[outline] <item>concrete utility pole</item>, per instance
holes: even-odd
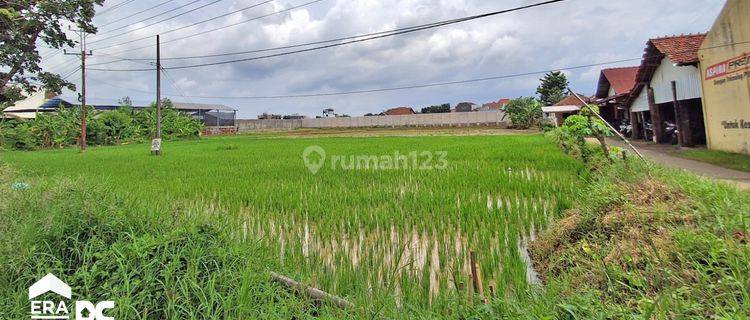
[[[151,150],[153,155],[161,155],[161,97],[160,91],[161,83],[160,76],[161,72],[160,55],[160,40],[159,35],[156,35],[156,109],[156,128],[155,137],[152,143],[152,148]]]
[[[81,129],[80,146],[81,152],[85,152],[87,149],[87,144],[86,140],[87,130],[86,117],[87,113],[86,102],[86,57],[92,55],[92,51],[86,52],[86,31],[82,30],[74,30],[69,27],[69,30],[73,31],[79,34],[81,51],[80,53],[69,53],[64,50],[64,55],[80,55],[81,59]]]

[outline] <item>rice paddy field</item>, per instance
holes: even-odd
[[[432,310],[439,313],[449,308],[451,301],[471,300],[470,251],[476,254],[486,297],[505,298],[534,285],[536,276],[529,266],[526,245],[573,203],[572,196],[586,178],[588,171],[577,161],[565,155],[541,135],[365,137],[289,137],[246,135],[164,143],[162,156],[150,156],[146,144],[94,148],[83,154],[73,149],[30,152],[8,152],[0,155],[0,159],[27,176],[40,178],[71,177],[82,183],[105,184],[124,202],[150,207],[153,215],[185,215],[208,212],[219,220],[237,244],[261,244],[279,264],[272,270],[344,298],[360,306],[378,301],[391,310]],[[330,161],[334,155],[346,160],[358,156],[389,156],[395,154],[445,154],[445,168],[352,168],[344,163],[336,168]],[[302,156],[305,149],[314,145],[325,150],[326,158],[323,167],[315,173],[308,170]]]

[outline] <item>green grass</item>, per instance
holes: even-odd
[[[748,172],[750,172],[750,155],[741,154],[712,150],[686,150],[675,153],[679,156],[690,159],[713,164],[726,168]]]
[[[330,318],[489,318],[556,319],[623,318],[750,318],[750,227],[750,195],[726,185],[685,173],[642,164],[635,160],[597,169],[593,174],[541,136],[337,137],[280,137],[276,135],[252,135],[166,143],[162,157],[149,156],[147,144],[96,148],[83,155],[72,149],[0,154],[0,306],[12,318],[28,317],[27,286],[48,272],[60,275],[73,286],[74,296],[97,300],[113,298],[118,302],[112,315],[121,319]],[[448,167],[444,170],[341,170],[327,166],[314,175],[305,168],[300,154],[309,145],[320,145],[331,155],[389,155],[396,151],[448,151]],[[352,301],[357,308],[344,311],[327,304],[318,306],[270,281],[269,272],[278,272]],[[467,252],[476,250],[485,286],[494,285],[495,297],[485,306],[471,293]],[[544,281],[544,286],[529,285],[524,261],[518,247],[538,234],[529,251]],[[13,182],[29,182],[30,190],[11,190]]]
[[[619,163],[600,172],[583,191],[581,201],[532,245],[531,254],[539,271],[548,276],[546,297],[555,302],[559,311],[585,318],[728,319],[747,319],[750,315],[750,241],[750,194],[723,183],[703,178],[682,171],[667,169],[633,160],[627,164]]]
[[[263,251],[255,270],[279,272],[350,300],[361,307],[351,312],[360,316],[389,317],[437,316],[462,317],[488,311],[474,306],[479,301],[470,297],[468,253],[476,250],[486,291],[491,284],[497,296],[511,299],[528,290],[526,266],[518,252],[519,243],[545,227],[572,203],[572,193],[587,174],[583,166],[563,154],[541,136],[483,136],[465,137],[283,138],[263,136],[239,136],[166,143],[161,157],[150,156],[146,145],[95,148],[83,155],[72,149],[34,152],[13,152],[2,155],[3,160],[19,171],[20,179],[50,181],[73,179],[83,196],[92,188],[105,190],[131,219],[147,219],[139,224],[166,226],[132,232],[149,234],[144,242],[127,239],[121,250],[138,254],[141,245],[148,247],[196,230],[179,227],[181,221],[204,221],[237,251]],[[447,151],[448,167],[444,170],[344,170],[326,166],[314,176],[304,166],[300,155],[310,144],[322,146],[330,156],[407,154],[412,151]],[[158,317],[173,317],[182,307],[190,311],[189,316],[206,315],[199,310],[212,308],[245,318],[248,314],[234,308],[237,297],[216,288],[216,300],[186,305],[173,301],[176,307],[159,310]],[[212,286],[228,286],[238,275],[227,270],[209,281]],[[197,260],[205,251],[191,252],[183,245],[159,260],[184,255]],[[143,302],[129,296],[119,305],[128,310],[143,310]],[[213,247],[199,235],[196,241],[213,255]],[[238,271],[248,267],[231,264],[215,268]],[[213,261],[235,260],[222,251]],[[84,209],[72,206],[66,214],[74,216]],[[185,286],[204,286],[203,282],[186,280]],[[179,297],[196,296],[196,292],[185,290]],[[97,191],[89,196],[92,201],[101,197]],[[109,264],[112,273],[121,271]],[[101,208],[103,216],[111,206]],[[38,271],[22,279],[39,275]],[[49,253],[57,258],[59,251]],[[119,295],[123,288],[112,291]]]

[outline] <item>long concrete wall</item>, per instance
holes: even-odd
[[[302,128],[346,128],[369,127],[416,127],[449,126],[495,125],[505,126],[509,123],[503,119],[504,112],[500,111],[489,111],[487,112],[469,112],[453,113],[423,114],[391,116],[347,117],[337,117],[290,120],[269,119],[257,120],[237,120],[238,132],[273,130],[290,130]]]

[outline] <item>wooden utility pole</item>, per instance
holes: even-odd
[[[86,57],[92,55],[92,51],[86,52],[86,31],[82,30],[74,30],[70,27],[69,30],[79,33],[81,52],[79,53],[69,53],[64,50],[64,55],[80,55],[81,59],[81,129],[80,144],[81,152],[85,152],[87,149],[87,144],[86,139],[87,131],[86,116],[87,118],[86,95]]]
[[[160,40],[159,35],[156,35],[156,110],[156,128],[155,137],[152,142],[152,146],[151,150],[153,155],[161,155],[161,98],[160,89],[161,85],[160,76],[161,72],[160,55]]]

